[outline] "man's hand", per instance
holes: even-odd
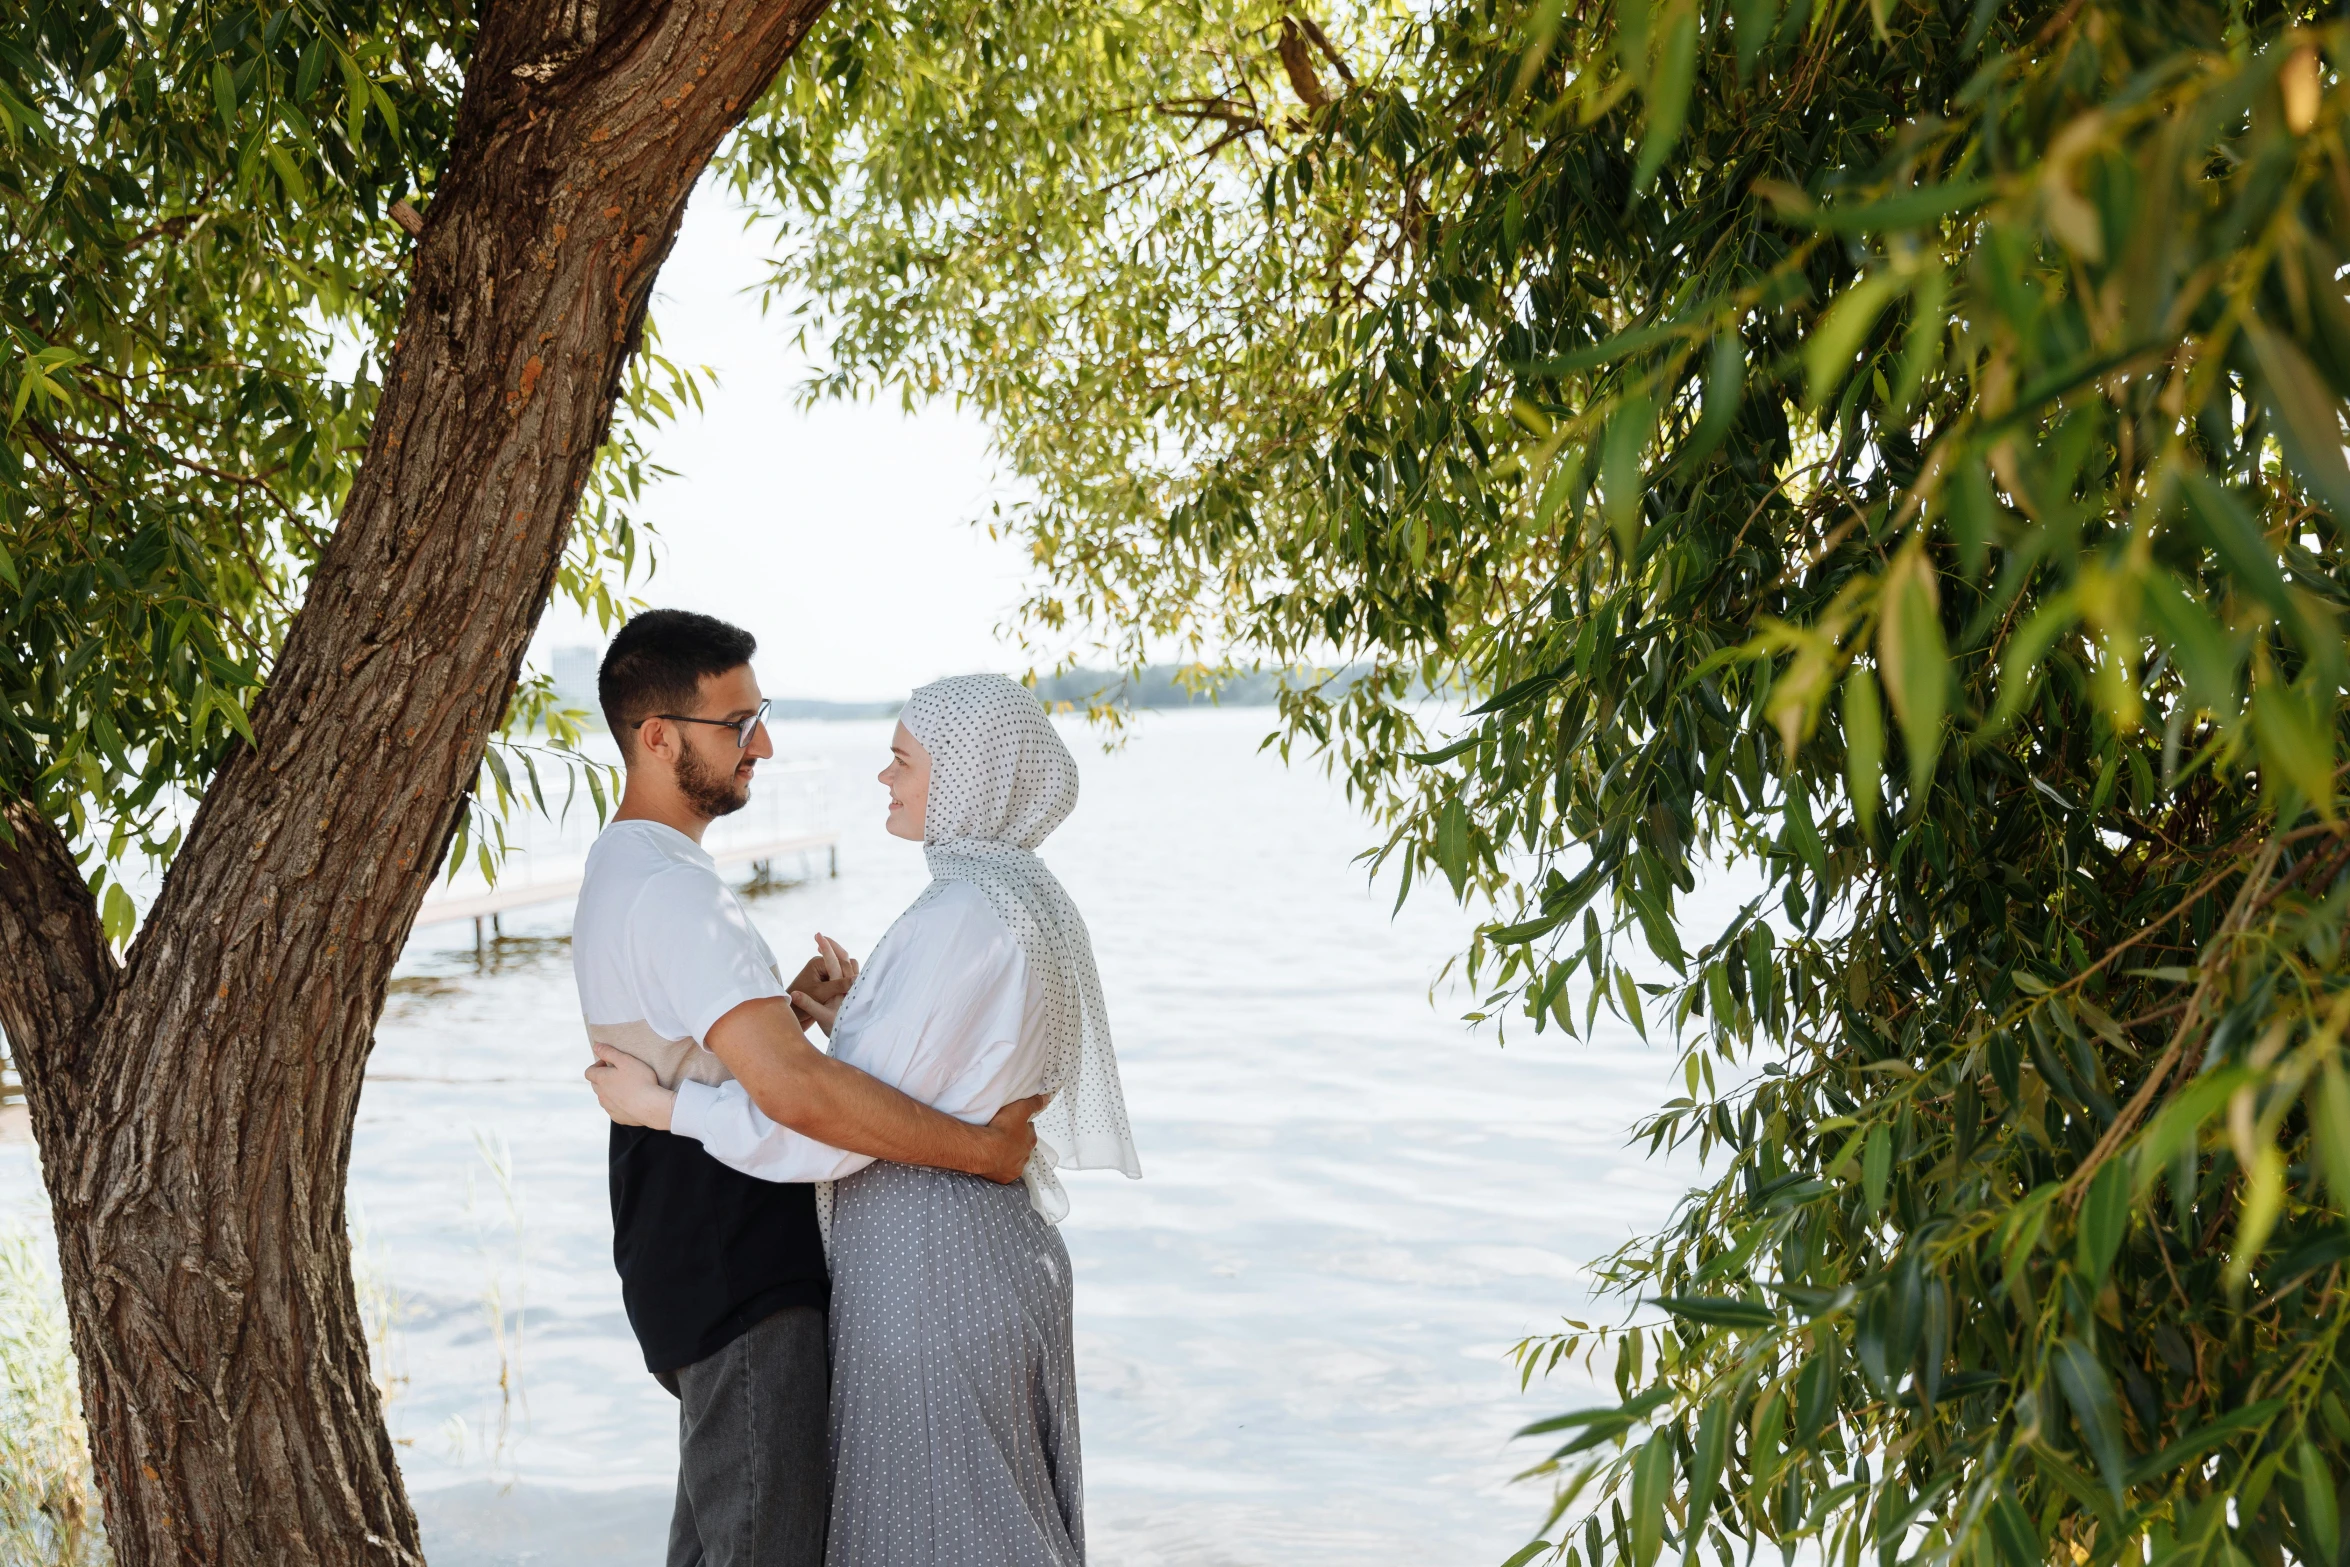
[[[990,1121],[988,1132],[1001,1139],[1002,1161],[978,1173],[1000,1184],[1011,1184],[1020,1180],[1038,1140],[1031,1122],[1050,1100],[1049,1093],[1015,1101],[1001,1109]]]
[[[600,1043],[593,1044],[596,1061],[584,1074],[606,1112],[616,1123],[669,1130],[676,1094],[661,1087],[652,1067],[638,1057]]]
[[[835,941],[819,932],[815,938],[819,954],[805,965],[789,986],[792,1009],[803,1028],[814,1022],[830,1035],[841,1003],[860,972],[860,965]]]

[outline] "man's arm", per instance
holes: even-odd
[[[971,1125],[946,1115],[815,1049],[802,1031],[786,998],[762,998],[736,1006],[708,1029],[705,1044],[736,1076],[753,1102],[771,1119],[824,1144],[896,1163],[961,1171],[1004,1183],[1019,1179],[1036,1141],[1025,1117],[1008,1124]]]
[[[718,1162],[759,1179],[784,1183],[833,1180],[849,1175],[873,1162],[872,1156],[838,1149],[776,1122],[752,1101],[739,1081],[715,1086],[681,1082],[681,1092],[662,1087],[650,1066],[640,1058],[599,1042],[592,1046],[597,1060],[584,1074],[604,1111],[617,1123],[673,1132],[699,1142]],[[1017,1139],[1050,1098],[1036,1095],[1002,1107],[989,1124]]]

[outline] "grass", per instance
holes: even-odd
[[[351,1270],[368,1350],[371,1376],[382,1403],[387,1409],[409,1383],[398,1326],[405,1306],[366,1224],[364,1212],[354,1197],[348,1204],[348,1229]]]
[[[56,1283],[42,1264],[41,1245],[31,1231],[0,1231],[0,1561],[11,1567],[92,1567],[108,1561],[63,1303]]]
[[[474,1136],[480,1158],[498,1195],[502,1216],[491,1211],[478,1187],[479,1169],[468,1171],[464,1209],[472,1222],[488,1275],[479,1303],[496,1361],[497,1407],[494,1416],[482,1415],[478,1427],[462,1413],[451,1413],[441,1427],[451,1455],[462,1460],[478,1453],[501,1488],[510,1488],[518,1478],[510,1451],[520,1440],[515,1417],[527,1430],[530,1410],[522,1370],[528,1323],[529,1235],[510,1149],[504,1137],[476,1129]]]

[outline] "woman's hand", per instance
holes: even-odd
[[[821,1027],[828,1036],[832,1033],[840,1005],[860,972],[860,965],[833,939],[818,932],[815,938],[819,955],[803,967],[789,994],[793,1009],[803,1027],[813,1023]]]
[[[586,1069],[585,1076],[603,1108],[616,1123],[669,1130],[676,1094],[661,1087],[653,1068],[638,1057],[600,1043],[592,1043],[597,1062]]]

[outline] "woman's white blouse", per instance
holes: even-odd
[[[878,944],[842,1006],[829,1045],[830,1055],[947,1114],[972,1124],[989,1121],[1004,1104],[1040,1091],[1047,1053],[1042,986],[1035,981],[1018,943],[975,885],[954,882],[898,919]],[[776,1182],[828,1181],[872,1164],[872,1157],[835,1150],[772,1120],[757,1107],[738,1080],[714,1085],[681,1081],[670,1130],[698,1141],[719,1161],[748,1175]]]

